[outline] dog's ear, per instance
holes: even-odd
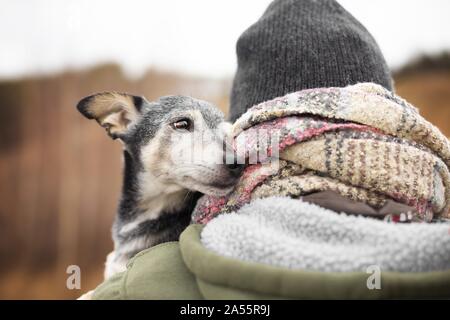
[[[130,126],[138,120],[141,114],[142,105],[144,104],[145,98],[122,93],[112,92],[106,92],[95,94],[84,98],[77,103],[77,108],[87,119],[95,119],[107,132],[113,139],[119,138],[126,133]]]

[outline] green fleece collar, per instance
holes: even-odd
[[[211,294],[210,299],[235,298],[236,292],[245,293],[244,297],[256,298],[313,299],[394,299],[417,298],[450,298],[450,270],[442,272],[410,273],[385,272],[381,273],[381,289],[368,290],[367,281],[371,274],[360,272],[317,272],[301,270],[293,270],[254,263],[246,262],[220,256],[206,249],[200,241],[202,226],[198,225],[190,225],[182,234],[180,238],[180,247],[183,260],[190,271],[195,275],[201,291],[208,290],[202,294]]]

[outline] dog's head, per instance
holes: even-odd
[[[139,168],[139,179],[143,179],[150,183],[158,183],[163,185],[168,192],[184,189],[193,190],[210,195],[224,195],[231,190],[240,173],[240,166],[225,163],[230,150],[226,142],[231,125],[225,122],[223,114],[216,108],[207,102],[184,96],[171,96],[163,97],[154,102],[149,102],[145,98],[131,95],[113,92],[106,92],[89,96],[81,100],[76,107],[87,119],[94,119],[107,131],[108,135],[114,139],[119,139],[123,142],[125,149]]]

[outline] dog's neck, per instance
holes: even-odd
[[[132,157],[128,152],[124,150],[124,176],[121,199],[113,231],[113,235],[115,243],[115,250],[127,255],[133,255],[137,252],[163,242],[178,240],[179,235],[190,222],[191,215],[200,193],[192,192],[177,187],[173,188],[163,185],[154,177],[143,172],[140,162]]]

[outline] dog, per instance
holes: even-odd
[[[95,119],[106,131],[109,136],[122,142],[124,164],[122,193],[112,231],[114,243],[114,251],[107,256],[104,275],[106,279],[117,273],[125,270],[127,261],[138,252],[161,243],[178,240],[180,234],[190,222],[191,214],[201,194],[221,196],[231,191],[243,168],[232,161],[224,161],[230,147],[226,142],[231,125],[224,121],[224,114],[210,103],[185,96],[167,96],[151,103],[143,97],[124,93],[110,92],[103,92],[83,98],[77,105],[79,112],[88,119]],[[191,161],[194,155],[197,161]]]

